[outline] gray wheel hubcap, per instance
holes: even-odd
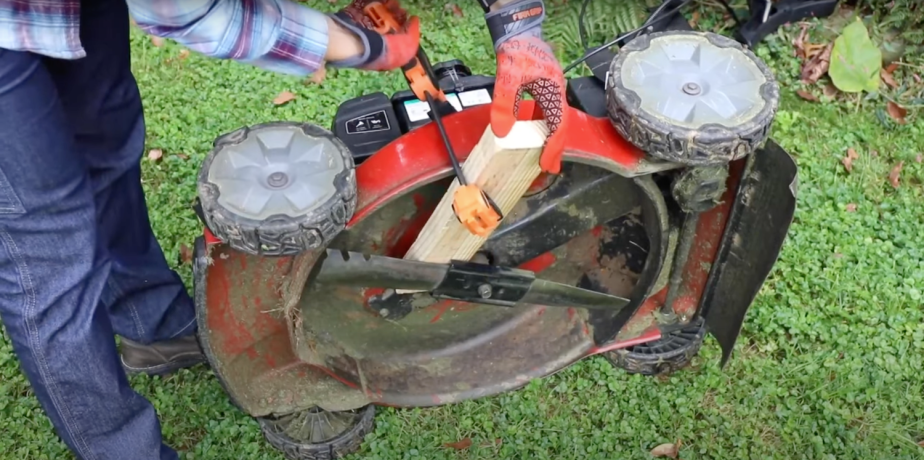
[[[641,109],[659,118],[666,119],[673,124],[689,128],[697,128],[707,124],[719,124],[730,127],[744,123],[758,114],[766,103],[760,94],[761,86],[767,81],[760,68],[738,49],[717,47],[705,36],[685,35],[667,35],[653,38],[648,48],[628,55],[624,64],[622,77],[625,88],[637,94],[641,101]]]
[[[324,203],[336,193],[334,179],[344,166],[342,157],[336,146],[328,139],[309,136],[296,126],[277,126],[251,131],[246,139],[237,144],[227,146],[214,160],[210,168],[208,181],[219,188],[219,203],[243,217],[255,220],[264,220],[272,215],[303,216]]]

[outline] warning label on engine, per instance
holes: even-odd
[[[351,119],[346,122],[346,128],[347,134],[358,134],[382,131],[386,131],[390,129],[390,125],[386,113],[382,110]]]

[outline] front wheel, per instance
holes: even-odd
[[[671,374],[688,365],[698,353],[704,340],[706,330],[703,318],[699,317],[683,328],[666,334],[657,340],[605,353],[605,357],[615,366],[623,369],[630,373],[654,376]]]
[[[282,452],[288,460],[332,460],[342,458],[359,450],[364,438],[373,428],[375,406],[369,405],[362,408],[350,411],[331,412],[317,408],[277,417],[257,418],[264,436],[269,443]]]
[[[275,122],[242,128],[218,138],[213,149],[203,162],[198,180],[198,193],[206,226],[215,236],[235,249],[252,255],[287,256],[324,247],[341,231],[352,216],[356,206],[356,188],[355,167],[349,149],[330,132],[316,125],[305,123]]]

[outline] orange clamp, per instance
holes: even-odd
[[[502,218],[501,212],[483,191],[474,185],[462,185],[455,192],[452,207],[454,212],[462,225],[466,227],[472,234],[482,237],[489,235],[499,224]]]
[[[427,92],[435,99],[442,102],[447,101],[445,94],[433,82],[424,65],[426,58],[423,50],[419,49],[416,57],[401,67],[412,91],[419,100],[425,100]],[[364,9],[366,15],[374,25],[374,30],[382,35],[399,31],[402,27],[388,9],[387,4],[379,2],[374,2],[367,5]]]

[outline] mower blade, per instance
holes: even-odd
[[[509,307],[524,303],[555,307],[620,310],[630,303],[628,299],[550,281],[535,278],[534,273],[526,270],[455,261],[449,265],[408,260],[332,249],[328,249],[321,266],[314,279],[317,282],[360,287],[428,291],[435,297],[477,303]]]
[[[429,291],[434,289],[443,281],[449,268],[445,265],[394,258],[333,249],[327,249],[321,268],[315,278],[317,282],[360,287],[378,287],[399,289]]]
[[[629,299],[572,286],[540,279],[535,279],[526,295],[522,298],[520,302],[533,304],[603,310],[619,311],[629,304]]]

